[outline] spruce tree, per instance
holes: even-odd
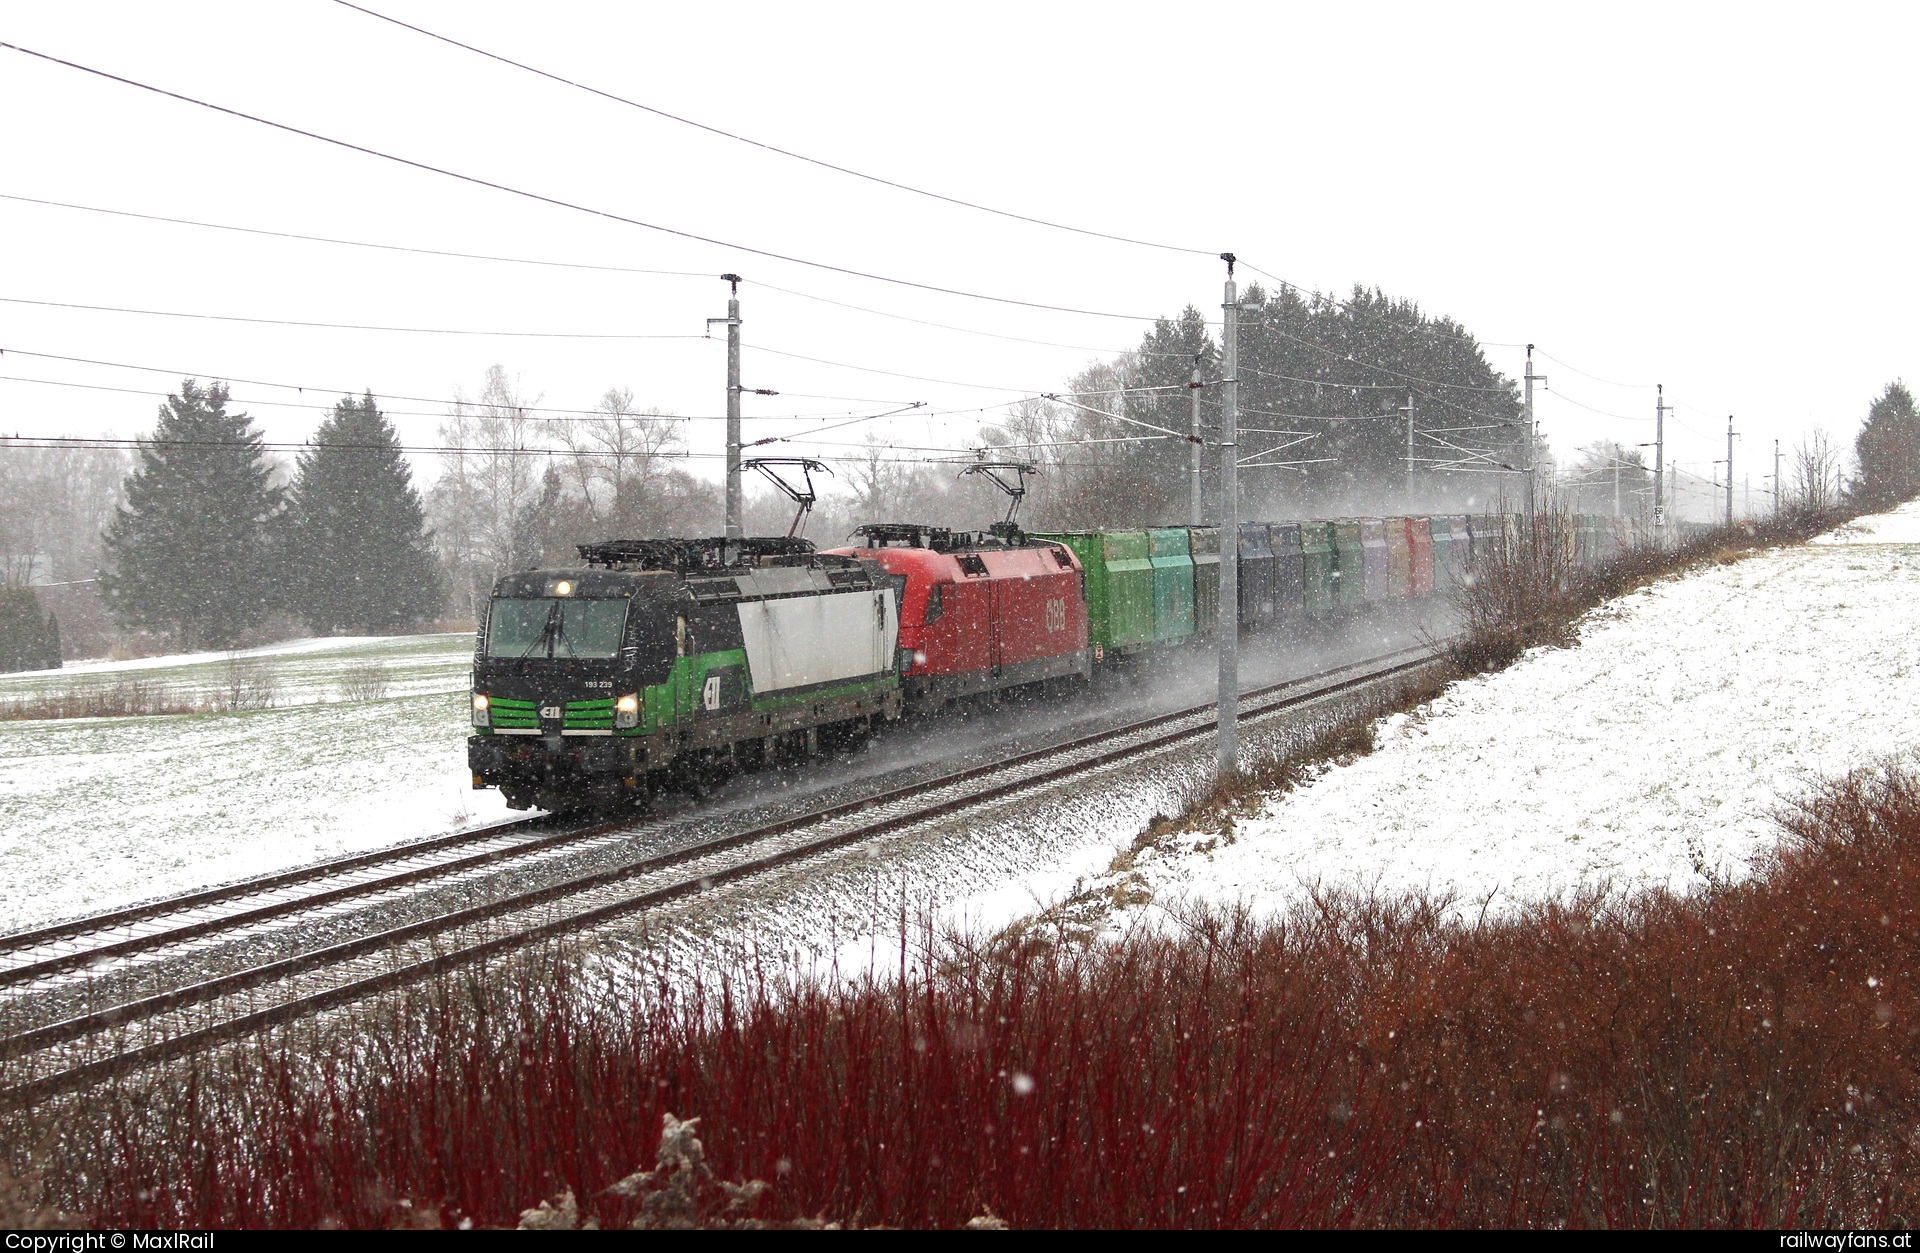
[[[61,663],[57,623],[51,614],[42,616],[37,599],[29,587],[19,584],[0,584],[0,673],[17,671],[59,668]]]
[[[1913,395],[1902,382],[1895,381],[1872,403],[1865,424],[1856,439],[1856,459],[1860,470],[1851,492],[1858,502],[1870,508],[1885,508],[1920,496],[1920,417]]]
[[[442,599],[422,505],[394,430],[369,392],[360,399],[342,398],[316,434],[313,448],[301,455],[291,493],[286,539],[290,568],[299,571],[295,608],[315,633],[388,634],[434,614]]]
[[[204,389],[190,378],[161,406],[153,436],[141,442],[134,469],[124,483],[125,504],[117,510],[102,539],[106,563],[99,582],[109,610],[123,626],[160,630],[183,648],[224,647],[261,621],[279,596],[280,573],[271,559],[269,532],[282,503],[282,492],[271,483],[272,470],[250,416],[227,413],[228,389],[218,381]]]

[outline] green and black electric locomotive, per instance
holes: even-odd
[[[642,797],[663,777],[711,778],[735,767],[812,754],[824,736],[850,741],[900,713],[898,582],[866,560],[816,552],[809,541],[785,538],[619,541],[579,546],[583,568],[515,572],[498,580],[476,639],[469,759],[475,787],[499,787],[511,807],[559,810]]]

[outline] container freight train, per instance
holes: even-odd
[[[902,523],[859,527],[857,544],[824,552],[790,538],[617,541],[581,546],[582,567],[514,573],[499,580],[477,634],[469,754],[474,787],[499,787],[510,807],[564,810],[643,799],[663,780],[710,783],[737,768],[804,759],[826,747],[853,745],[887,722],[983,695],[1081,686],[1102,669],[1150,663],[1157,653],[1213,638],[1220,627],[1221,532],[1210,526],[1029,534],[1004,524],[982,534]],[[1517,536],[1518,519],[1506,514],[1242,524],[1236,540],[1239,598],[1230,615],[1245,633],[1330,622],[1367,608],[1442,595],[1474,562]],[[1610,519],[1580,517],[1562,538],[1585,563],[1595,561],[1634,538]]]

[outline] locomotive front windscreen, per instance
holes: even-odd
[[[628,606],[628,599],[556,598],[495,598],[491,601],[486,652],[490,658],[563,658],[610,659],[619,654]]]

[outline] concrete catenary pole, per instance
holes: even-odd
[[[1196,353],[1189,386],[1191,401],[1191,433],[1193,441],[1189,446],[1190,460],[1189,496],[1190,500],[1190,526],[1204,525],[1204,503],[1202,490],[1203,459],[1201,398],[1203,385],[1200,354]]]
[[[1733,449],[1735,436],[1733,415],[1728,418],[1727,439],[1725,525],[1731,527],[1734,521],[1733,472]]]
[[[1532,358],[1534,345],[1530,343],[1526,345],[1526,358],[1524,376],[1525,439],[1523,453],[1523,467],[1526,477],[1526,491],[1525,512],[1530,517],[1535,513],[1536,480],[1535,455],[1537,439],[1537,431],[1533,393],[1535,381],[1544,382],[1547,376],[1534,373]]]
[[[725,537],[735,539],[743,537],[741,465],[742,440],[741,421],[741,322],[738,295],[739,276],[734,273],[720,276],[731,283],[727,320],[727,348]]]
[[[1404,488],[1405,494],[1405,506],[1410,512],[1413,506],[1414,486],[1414,407],[1415,400],[1413,389],[1409,387],[1407,391],[1405,408],[1406,420],[1406,442]]]
[[[1783,498],[1781,476],[1781,449],[1780,440],[1776,438],[1774,442],[1773,499],[1773,513],[1777,516],[1780,512]]]
[[[1237,715],[1238,675],[1237,640],[1237,568],[1239,511],[1237,497],[1237,288],[1233,275],[1235,254],[1225,253],[1220,258],[1228,264],[1223,303],[1223,372],[1220,428],[1221,468],[1219,527],[1220,540],[1219,595],[1216,629],[1219,641],[1218,689],[1217,772],[1222,780],[1238,773]]]
[[[1664,489],[1664,417],[1665,409],[1663,384],[1657,384],[1654,492],[1654,514],[1653,521],[1656,545],[1664,543],[1665,537],[1667,501]]]

